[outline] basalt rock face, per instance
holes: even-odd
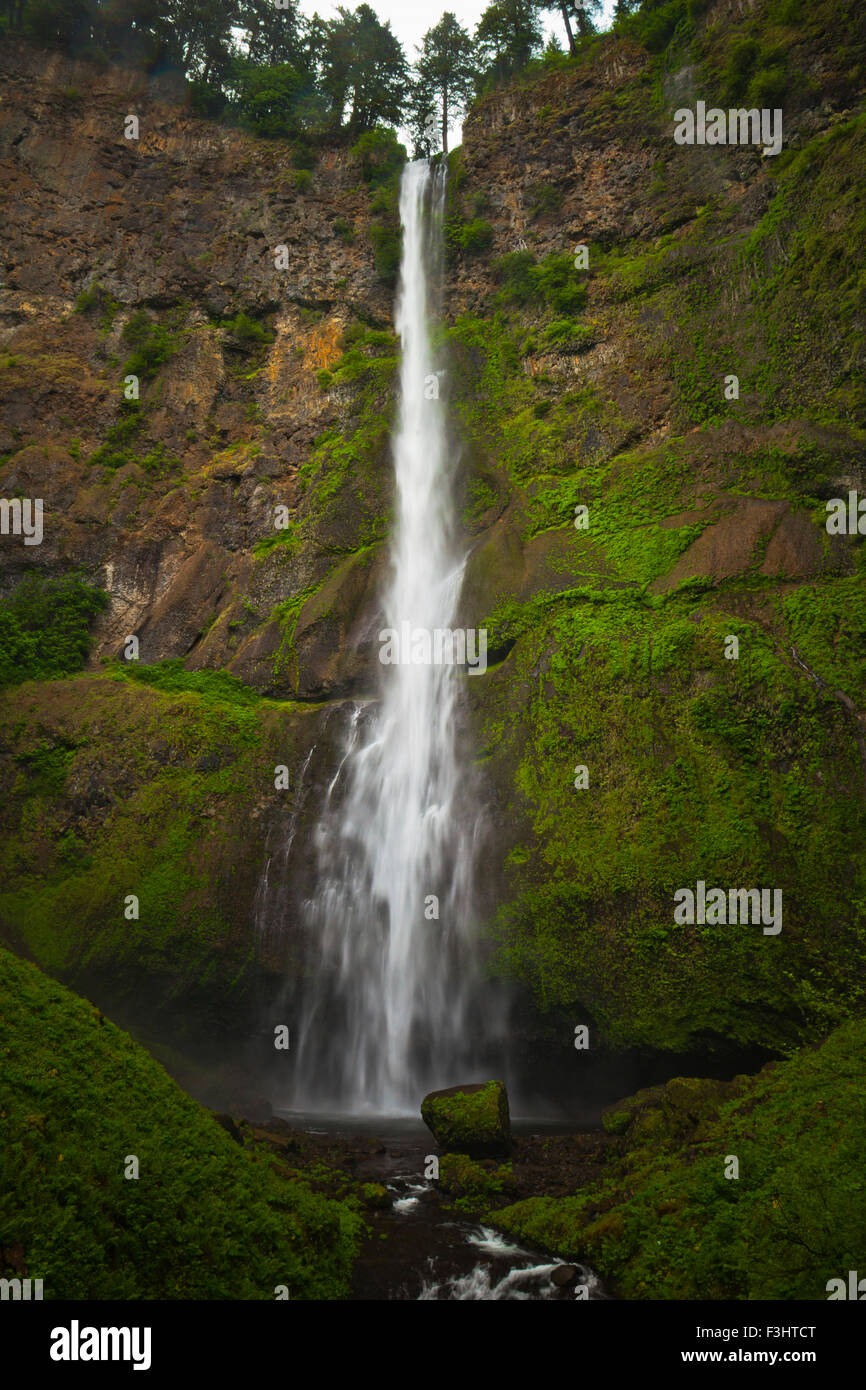
[[[469,552],[460,622],[487,632],[491,669],[465,681],[466,744],[489,815],[478,877],[494,968],[518,991],[514,1030],[526,1056],[560,1057],[583,1022],[593,1048],[710,1052],[721,1046],[772,1049],[815,1036],[856,1007],[860,966],[866,743],[862,541],[825,530],[826,501],[866,487],[864,344],[863,38],[853,13],[821,2],[797,28],[759,1],[711,6],[676,47],[652,54],[631,41],[605,39],[579,61],[487,95],[471,114],[449,174],[446,374]],[[312,884],[313,832],[354,696],[376,692],[376,642],[391,494],[389,431],[394,403],[393,287],[379,279],[368,227],[375,214],[359,166],[345,150],[325,153],[306,180],[285,147],[192,116],[175,89],[9,45],[4,49],[0,144],[10,205],[2,312],[2,495],[45,498],[43,545],[2,537],[3,588],[34,567],[56,575],[78,566],[108,590],[111,607],[96,621],[90,674],[6,695],[8,890],[0,901],[3,935],[69,977],[121,961],[128,981],[179,1004],[195,990],[202,1019],[251,1009],[257,989],[304,979],[297,906]],[[673,111],[696,104],[782,107],[784,152],[674,144]],[[143,663],[181,657],[188,672],[228,671],[245,683],[252,705],[111,679],[98,665],[136,634]],[[695,885],[783,890],[783,930],[771,939],[758,924],[675,923],[674,892]],[[135,879],[152,872],[149,915],[123,928],[123,824],[135,831]],[[123,406],[123,378],[138,365],[139,411]],[[754,36],[743,87],[731,54]],[[139,142],[123,139],[128,113],[139,115]],[[287,765],[290,794],[274,789],[276,765]],[[179,876],[163,893],[160,865]]]
[[[194,666],[230,667],[262,692],[310,695],[352,680],[357,671],[350,654],[342,667],[320,651],[328,612],[296,613],[298,646],[310,645],[311,659],[293,672],[278,654],[286,625],[279,606],[315,589],[376,532],[389,495],[388,458],[382,457],[326,515],[310,504],[310,541],[301,555],[275,525],[276,508],[304,513],[299,469],[311,461],[314,440],[351,420],[351,405],[323,391],[316,376],[339,358],[341,333],[353,320],[387,329],[391,319],[366,236],[370,204],[357,163],[344,151],[324,152],[313,175],[292,168],[289,148],[200,120],[185,108],[177,84],[46,55],[13,43],[3,48],[2,175],[8,199],[2,317],[4,348],[0,440],[5,494],[43,497],[46,511],[45,542],[29,555],[20,545],[2,550],[6,582],[28,562],[53,572],[77,563],[99,579],[111,595],[111,607],[97,630],[94,656],[114,655],[129,632],[139,636],[142,660],[188,657]],[[141,366],[137,420],[124,413],[125,364],[135,371],[128,323],[137,312],[163,360]],[[372,567],[367,557],[348,572],[341,614],[329,623],[330,647],[347,652],[347,633],[363,604]],[[131,424],[104,470],[90,465],[96,448]],[[138,116],[138,139],[124,137],[129,113]],[[275,549],[255,564],[253,550],[264,541]],[[89,289],[94,302],[82,309],[78,297]],[[287,268],[274,268],[281,246]]]

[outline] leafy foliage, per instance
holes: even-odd
[[[58,578],[48,578],[37,575],[26,576],[11,594],[0,601],[0,686],[12,685],[28,679],[54,679],[82,669],[90,648],[89,626],[93,617],[108,606],[109,596],[75,573]]]

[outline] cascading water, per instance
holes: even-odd
[[[317,890],[306,906],[310,963],[300,1010],[294,1107],[305,1109],[415,1111],[425,1090],[457,1080],[468,1062],[467,1007],[475,978],[472,949],[472,869],[479,822],[466,797],[466,770],[459,766],[455,733],[459,676],[452,664],[430,662],[381,665],[381,701],[355,707],[344,752],[318,826]],[[390,578],[383,602],[386,627],[397,633],[450,631],[456,615],[465,559],[458,545],[453,470],[430,333],[440,285],[445,170],[417,161],[404,168],[400,198],[403,250],[396,323],[402,346],[399,417],[393,443],[396,495]]]

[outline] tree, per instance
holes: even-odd
[[[337,18],[328,23],[321,63],[321,85],[330,102],[333,124],[343,124],[347,107],[350,113],[346,125],[353,135],[372,129],[378,124],[402,124],[409,90],[408,65],[400,42],[391,31],[389,23],[381,24],[371,7],[363,3],[353,13],[340,6]]]
[[[40,43],[70,49],[88,44],[92,31],[92,14],[88,0],[29,0],[24,12],[22,28]]]
[[[474,36],[489,70],[499,82],[505,80],[524,68],[541,48],[542,33],[537,14],[535,0],[495,0],[482,15]]]
[[[171,0],[166,13],[175,40],[172,56],[187,75],[205,83],[222,82],[229,78],[236,53],[236,48],[231,31],[238,19],[236,0],[209,0],[208,5],[202,5],[199,0]]]
[[[601,12],[603,8],[603,0],[578,0],[577,4],[573,3],[571,7],[575,16],[580,36],[585,37],[593,33],[597,32],[595,19]]]
[[[235,109],[243,123],[258,134],[266,136],[295,136],[299,130],[298,106],[307,86],[307,77],[288,63],[266,66],[243,59],[236,64],[234,81],[238,90]]]
[[[595,32],[594,18],[602,12],[603,0],[540,0],[541,8],[547,11],[557,10],[561,15],[565,28],[570,51],[573,56],[577,51],[571,22],[572,18],[576,23],[579,35],[583,37]],[[624,0],[625,4],[630,0]],[[623,0],[618,0],[622,4]]]
[[[244,30],[247,48],[247,57],[251,63],[271,66],[290,64],[297,68],[304,68],[303,33],[296,0],[282,0],[282,8],[278,8],[273,0],[238,0],[238,24]]]
[[[443,151],[447,153],[447,137],[450,119],[464,108],[472,94],[475,74],[472,41],[468,32],[460,26],[452,12],[445,12],[439,23],[424,35],[419,57],[415,65],[416,78],[412,106],[416,125],[422,123],[428,129],[434,112],[438,113]]]

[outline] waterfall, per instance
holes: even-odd
[[[479,824],[469,793],[469,769],[461,765],[456,747],[457,701],[461,678],[453,664],[438,662],[381,664],[381,699],[355,705],[340,762],[317,825],[317,890],[306,905],[309,963],[299,1015],[295,1108],[415,1112],[426,1089],[465,1079],[458,1071],[468,1063],[467,1009],[476,976],[472,953],[473,867]],[[420,161],[405,166],[399,202],[404,243],[395,322],[401,341],[400,406],[393,442],[395,516],[389,577],[383,597],[384,625],[395,633],[451,631],[456,616],[465,560],[458,538],[452,460],[439,386],[442,371],[431,342],[441,282],[445,170]]]

